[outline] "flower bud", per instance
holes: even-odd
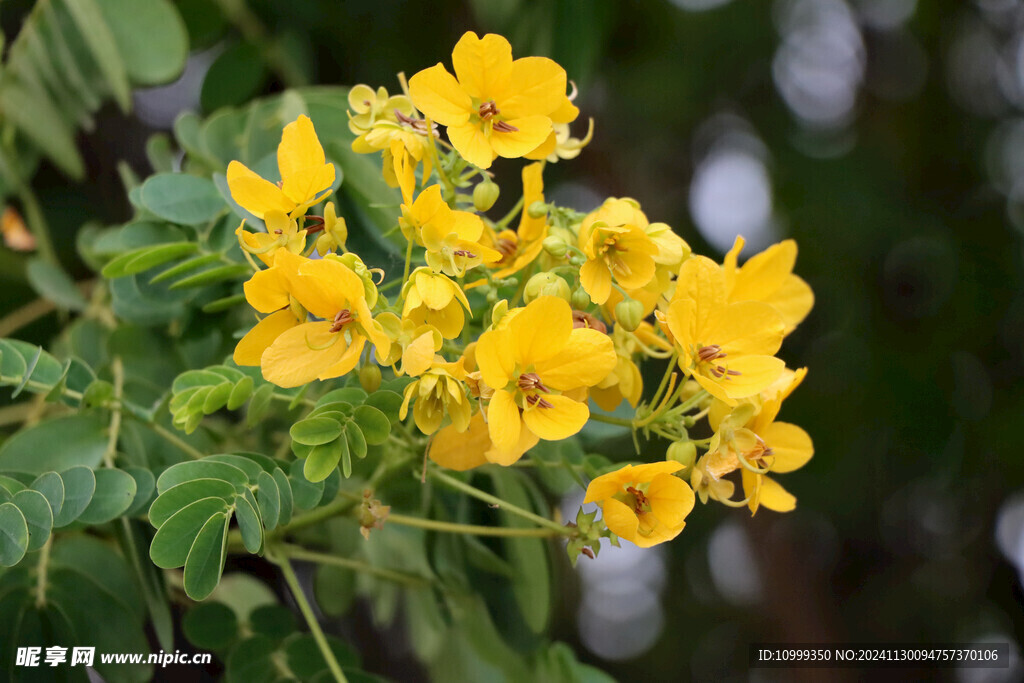
[[[543,240],[543,247],[548,254],[557,259],[561,259],[565,257],[568,247],[564,240],[556,236],[549,236]]]
[[[472,194],[474,208],[480,212],[485,212],[492,208],[499,196],[501,189],[486,176],[484,180],[476,185]]]
[[[376,364],[370,363],[361,367],[358,375],[360,384],[367,393],[373,393],[380,387],[382,379],[381,369]]]
[[[571,290],[567,282],[562,278],[550,272],[543,272],[536,274],[529,279],[524,289],[524,301],[528,303],[542,296],[554,296],[569,301],[571,294]]]
[[[691,441],[675,441],[667,449],[666,459],[680,463],[687,468],[692,467],[696,459],[696,445]]]
[[[549,208],[547,204],[539,200],[532,203],[528,208],[527,212],[529,217],[536,219],[541,218],[546,216]]]
[[[491,323],[492,327],[496,327],[501,320],[508,312],[509,307],[507,299],[502,299],[495,304],[491,312]]]
[[[579,287],[572,293],[570,301],[572,308],[578,310],[585,310],[591,303],[590,297],[582,287]]]
[[[626,299],[619,302],[615,307],[615,315],[617,322],[629,331],[633,331],[638,328],[643,319],[643,304],[639,301],[631,299]]]

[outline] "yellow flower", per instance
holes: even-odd
[[[465,294],[459,286],[445,275],[432,272],[430,268],[422,267],[414,271],[403,288],[404,303],[402,317],[411,320],[417,325],[430,325],[436,328],[445,339],[453,339],[458,337],[463,327],[465,319],[463,308],[469,312],[470,306]]]
[[[492,263],[502,258],[500,253],[479,243],[485,227],[479,216],[465,211],[452,210],[442,198],[440,185],[433,185],[422,191],[413,203],[408,196],[402,207],[401,229],[406,237],[425,247],[427,264],[436,272],[442,272],[450,276],[462,277],[466,271],[484,263]]]
[[[785,334],[789,334],[807,316],[814,304],[814,295],[807,283],[793,273],[797,252],[797,246],[795,240],[785,240],[748,259],[742,267],[737,267],[737,258],[744,245],[744,239],[738,236],[731,250],[726,254],[723,265],[729,301],[761,301],[770,305],[781,315],[786,326]]]
[[[324,192],[330,189],[335,179],[334,165],[326,162],[324,153],[310,119],[304,115],[300,115],[297,120],[285,126],[277,153],[281,182],[276,184],[262,178],[238,161],[232,161],[227,168],[227,180],[232,197],[240,206],[262,219],[267,212],[275,210],[286,213],[293,217],[301,215],[311,206],[321,200]]]
[[[640,370],[631,357],[640,348],[634,335],[620,325],[615,327],[611,337],[616,351],[617,361],[615,368],[605,379],[589,390],[589,395],[604,411],[613,411],[625,398],[634,409],[638,404],[643,391],[643,382]]]
[[[552,132],[552,116],[566,101],[567,76],[563,68],[551,60],[543,57],[528,57],[512,61],[511,46],[505,38],[495,34],[487,34],[482,39],[472,32],[466,32],[453,49],[452,62],[456,76],[452,76],[441,63],[415,74],[409,81],[410,96],[417,109],[430,119],[448,127],[448,139],[462,157],[475,166],[487,169],[497,156],[512,158],[522,157],[540,146]]]
[[[271,329],[267,321],[276,316],[269,316],[259,324],[269,326],[247,344],[250,348],[274,335],[273,340],[261,354],[259,361],[264,378],[281,387],[299,386],[315,379],[328,379],[346,374],[354,368],[368,339],[377,347],[379,359],[390,346],[390,341],[373,319],[366,301],[363,280],[334,256],[312,261],[279,248],[275,255],[275,267],[255,273],[244,286],[246,298],[253,307],[264,313],[274,313],[281,322]],[[290,312],[294,302],[320,320],[308,322]],[[296,323],[284,326],[284,313],[292,316]],[[243,356],[243,360],[251,360],[251,355]],[[239,347],[248,339],[242,338]]]
[[[490,235],[492,245],[500,254],[500,259],[490,266],[498,269],[492,276],[496,279],[506,278],[520,271],[534,261],[542,253],[544,240],[548,235],[547,216],[531,217],[528,208],[535,203],[544,201],[543,186],[542,163],[533,163],[522,169],[523,193],[523,206],[518,230],[504,230],[496,235]],[[469,286],[475,286],[487,281],[482,280]]]
[[[504,464],[517,461],[523,454],[537,443],[537,438],[530,432],[523,430],[519,444],[511,450],[503,451],[496,449],[491,441],[488,425],[481,410],[472,416],[466,429],[460,432],[452,424],[444,427],[434,435],[428,447],[428,457],[441,466],[458,471],[464,471],[489,463]]]
[[[656,265],[655,256],[659,255],[659,248],[646,233],[647,219],[634,200],[610,198],[599,208],[585,217],[579,228],[578,244],[587,259],[580,271],[581,284],[594,303],[601,305],[607,301],[611,293],[613,280],[626,290],[642,288],[650,282],[655,275]]]
[[[404,420],[408,413],[409,404],[414,398],[413,414],[416,425],[426,435],[432,434],[439,429],[446,414],[450,417],[452,427],[459,432],[464,432],[469,425],[472,405],[466,394],[464,381],[466,376],[461,360],[447,364],[442,357],[437,356],[428,370],[405,388],[403,403],[400,410],[399,417]]]
[[[375,92],[371,87],[364,84],[357,84],[351,88],[348,95],[349,111],[349,127],[353,134],[363,137],[377,122],[399,122],[396,112],[410,118],[413,113],[412,104],[408,97],[401,95],[389,96],[385,87],[379,87]],[[353,142],[354,151],[361,151],[356,149],[357,143]]]
[[[290,278],[296,277],[298,268],[306,259],[281,249],[281,257],[276,256],[270,268],[257,272],[244,286],[247,300],[257,311],[269,313],[240,339],[233,353],[233,361],[240,366],[259,366],[265,351],[285,332],[306,321],[307,311],[287,292]]]
[[[571,307],[562,298],[540,297],[519,311],[510,311],[500,322],[498,327],[482,334],[475,349],[475,359],[484,382],[494,390],[487,408],[487,419],[491,441],[498,452],[496,461],[504,465],[512,464],[524,451],[518,451],[523,441],[566,439],[581,430],[590,415],[583,390],[602,381],[617,363],[613,345],[608,335],[589,329],[574,329]]]
[[[595,478],[588,486],[584,503],[595,502],[601,506],[603,519],[608,528],[619,537],[644,548],[653,546],[673,539],[684,529],[686,516],[691,512],[695,502],[694,493],[684,481],[672,474],[682,468],[681,463],[666,461],[635,466],[628,465],[618,470]]]
[[[325,205],[323,220],[323,234],[316,240],[316,252],[322,256],[337,249],[344,250],[348,234],[345,218],[337,216],[333,202],[329,202]]]
[[[415,377],[421,374],[429,368],[436,352],[440,351],[443,341],[441,334],[435,327],[422,324],[418,325],[409,319],[401,319],[393,313],[383,313],[376,318],[391,341],[390,350],[383,362],[392,366],[398,376],[405,374]],[[401,366],[396,365],[401,361]]]
[[[674,297],[664,318],[680,352],[680,367],[690,373],[709,393],[730,405],[735,405],[737,399],[757,394],[777,379],[784,369],[784,363],[773,355],[781,345],[784,324],[778,313],[769,305],[752,301],[728,303],[726,299],[725,279],[721,268],[707,257],[694,257],[685,261],[681,269]]]
[[[589,121],[587,133],[582,139],[571,137],[569,123],[554,123],[555,147],[546,157],[547,161],[552,163],[562,160],[570,160],[576,158],[581,152],[592,140],[594,129],[594,122],[592,117]]]
[[[304,250],[307,230],[298,230],[297,221],[281,211],[275,210],[265,212],[264,219],[267,231],[254,233],[244,230],[244,220],[235,231],[241,248],[247,252],[255,255],[268,266],[272,266],[274,262],[274,253],[282,246],[292,253],[298,254]]]
[[[727,501],[731,499],[735,490],[735,485],[729,480],[720,478],[720,476],[709,471],[710,454],[706,454],[698,460],[690,474],[690,482],[693,490],[700,499],[702,503],[706,504],[709,498],[719,501]]]

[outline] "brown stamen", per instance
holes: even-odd
[[[726,357],[728,355],[724,353],[719,345],[708,345],[700,348],[696,354],[700,362],[708,362]]]
[[[548,408],[553,408],[553,405],[538,394],[532,394],[527,396],[526,400],[529,405],[533,407]]]
[[[546,393],[550,393],[551,390],[544,385],[538,375],[534,373],[524,373],[518,378],[517,385],[522,391],[540,391]]]
[[[496,250],[503,255],[504,258],[515,254],[518,245],[513,241],[505,238],[500,238],[496,240],[495,245]]]
[[[481,104],[479,108],[479,115],[481,119],[486,120],[500,113],[496,105],[495,101],[491,100]]]
[[[354,321],[355,319],[349,309],[343,309],[337,313],[330,328],[330,332],[335,333],[341,331],[343,326]]]
[[[578,328],[593,329],[605,334],[607,333],[607,326],[599,319],[588,312],[577,310],[572,311],[574,329]]]
[[[410,127],[418,133],[426,135],[427,131],[427,124],[425,120],[413,118],[406,115],[396,108],[394,109],[394,113],[399,122]],[[436,134],[437,128],[436,124],[432,124],[431,127]]]
[[[645,507],[649,506],[649,502],[644,493],[635,487],[630,486],[626,488],[626,492],[634,496],[636,501],[634,507],[634,512],[638,514],[642,513]]]
[[[493,124],[492,129],[493,131],[506,133],[511,132],[517,132],[520,130],[516,127],[511,125],[504,121],[497,121]]]
[[[474,258],[477,256],[470,251],[464,250],[455,250],[453,253],[454,256],[460,256],[468,258]]]

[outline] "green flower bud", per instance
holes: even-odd
[[[548,213],[549,208],[547,204],[539,200],[532,203],[528,208],[527,214],[532,218],[540,218],[545,217]]]
[[[474,208],[480,212],[485,212],[492,208],[499,196],[501,189],[486,176],[484,180],[476,185],[472,194]]]
[[[509,306],[507,299],[502,299],[495,304],[491,312],[491,321],[492,327],[496,327],[502,318],[507,314]]]
[[[672,443],[667,450],[666,459],[680,463],[686,468],[692,467],[696,459],[696,445],[691,441],[678,441]]]
[[[570,303],[573,309],[580,310],[585,310],[591,303],[590,297],[582,287],[578,287],[571,295]]]
[[[528,281],[524,289],[524,301],[528,303],[542,296],[554,296],[569,301],[571,296],[571,291],[567,282],[563,279],[553,273],[547,272],[544,272],[533,275]]]
[[[629,299],[625,299],[617,304],[615,308],[615,315],[617,322],[629,331],[633,331],[638,328],[643,319],[643,305],[640,301]]]
[[[555,236],[550,236],[544,239],[543,244],[545,251],[553,257],[559,259],[564,258],[568,250],[568,246],[562,238]]]
[[[367,393],[373,393],[380,387],[382,379],[381,369],[376,364],[370,363],[361,367],[358,375],[360,384]]]

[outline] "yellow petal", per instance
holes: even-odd
[[[524,454],[538,443],[539,439],[529,429],[521,428],[519,440],[512,446],[508,448],[502,449],[492,444],[492,446],[485,454],[486,459],[491,463],[503,466],[511,466],[521,458]]]
[[[299,324],[290,310],[282,310],[271,314],[259,321],[237,344],[232,358],[236,364],[244,366],[260,366],[262,354],[283,332]]]
[[[255,273],[243,286],[246,299],[253,308],[262,313],[270,313],[281,309],[289,305],[289,295],[286,281],[281,276],[280,270],[276,268],[270,268]]]
[[[610,498],[634,481],[631,472],[634,466],[626,465],[618,470],[598,476],[590,482],[585,493],[584,503],[598,502]]]
[[[401,359],[402,363],[402,371],[413,377],[419,376],[429,368],[432,362],[435,351],[434,336],[432,332],[426,332],[418,337],[404,349]]]
[[[581,284],[594,303],[601,305],[605,303],[610,295],[612,286],[611,273],[604,261],[595,259],[586,261],[581,268],[580,273]]]
[[[499,389],[503,388],[511,381],[515,363],[513,343],[512,338],[506,330],[491,330],[480,336],[475,351],[475,359],[485,383],[490,387]]]
[[[782,286],[764,300],[768,304],[772,306],[782,317],[786,324],[786,334],[790,332],[809,314],[814,304],[814,296],[813,292],[806,282],[796,275],[790,275],[784,282]]]
[[[639,544],[643,541],[637,541],[640,537],[638,533],[639,520],[633,510],[623,503],[613,498],[607,498],[602,503],[602,519],[610,530],[622,539]]]
[[[666,318],[669,330],[676,341],[684,350],[683,358],[686,362],[681,364],[688,365],[690,360],[688,352],[689,347],[699,341],[696,337],[696,319],[697,304],[693,299],[687,298],[675,299],[669,306]]]
[[[652,480],[646,495],[650,503],[652,513],[658,518],[660,522],[670,527],[676,527],[684,520],[694,507],[695,499],[693,492],[683,480],[670,474],[657,474]]]
[[[765,355],[750,355],[728,359],[727,369],[739,372],[739,375],[730,375],[718,382],[729,399],[738,399],[748,397],[758,393],[775,381],[785,368],[784,362],[777,358]]]
[[[719,345],[727,355],[727,360],[736,355],[749,354],[771,355],[775,353],[781,346],[785,326],[780,315],[770,306],[761,302],[746,301],[737,303],[729,304],[713,314],[708,318],[707,325],[700,334],[699,342]]]
[[[538,146],[525,155],[525,158],[532,160],[541,160],[545,159],[550,155],[554,153],[557,147],[557,137],[553,128],[545,140]]]
[[[292,285],[292,293],[299,302],[315,316],[330,320],[341,310],[354,308],[354,302],[364,298],[364,289],[361,279],[350,269],[339,261],[332,259],[307,260],[300,267]]]
[[[563,391],[579,387],[591,387],[604,380],[617,364],[617,359],[612,340],[608,335],[592,329],[579,328],[572,330],[563,348],[553,356],[536,364],[536,371],[544,384],[553,389]]]
[[[317,198],[320,193],[330,188],[335,179],[335,170],[333,164],[326,164],[321,166],[302,169],[284,178],[281,188],[285,195],[296,204],[303,204],[310,203]]]
[[[410,96],[416,108],[433,121],[446,126],[459,126],[467,122],[472,111],[472,102],[470,96],[463,89],[455,78],[445,68],[442,64],[438,64],[419,72],[410,78],[409,83]]]
[[[539,363],[559,353],[569,341],[573,328],[572,309],[564,299],[552,296],[543,296],[534,300],[511,320],[510,329],[516,354],[516,360],[522,368]]]
[[[447,131],[449,140],[453,146],[466,161],[483,169],[489,168],[496,155],[494,150],[480,126],[473,123],[468,122],[460,124],[449,126]]]
[[[412,315],[413,320],[419,324],[434,325],[445,339],[454,339],[459,336],[464,325],[465,317],[462,307],[454,301],[443,309],[436,311],[423,306],[419,309],[421,313]]]
[[[265,379],[281,387],[294,387],[303,385],[317,378],[320,374],[340,361],[348,349],[348,345],[342,335],[330,332],[331,322],[312,322],[301,324],[282,333],[264,353],[261,360],[262,371]],[[331,341],[335,342],[329,346],[325,346]]]
[[[534,218],[529,215],[529,209],[532,204],[538,201],[543,201],[543,165],[539,163],[526,165],[522,170],[522,177],[524,202],[519,226],[517,231],[519,239],[526,241],[542,239],[547,228],[546,216]]]
[[[564,97],[561,102],[558,108],[550,114],[551,120],[555,123],[569,123],[575,120],[579,114],[579,110],[568,97]]]
[[[425,305],[429,308],[436,310],[442,310],[451,303],[454,296],[454,283],[443,275],[431,273],[426,268],[416,273],[415,278],[415,285]]]
[[[547,116],[561,107],[566,98],[567,76],[565,70],[553,60],[543,57],[526,57],[514,61],[511,66],[511,76],[508,93],[496,101],[500,113],[508,119],[514,119],[537,115]]]
[[[616,279],[623,288],[631,290],[638,289],[647,285],[655,275],[656,265],[654,259],[650,254],[632,249],[628,251],[621,251],[616,255],[616,259],[625,266],[625,270],[619,268],[615,272]],[[648,243],[652,247],[655,245]]]
[[[775,422],[768,426],[764,433],[759,434],[773,451],[774,460],[771,466],[771,471],[783,473],[794,471],[805,465],[812,457],[814,452],[813,443],[809,435],[801,427],[789,423]]]
[[[352,342],[347,348],[337,362],[319,374],[317,378],[321,380],[326,380],[342,376],[353,370],[358,363],[365,344],[365,338],[359,335],[353,335]]]
[[[511,449],[519,441],[522,423],[519,410],[511,393],[500,389],[494,392],[488,407],[487,419],[491,440],[498,449],[505,450]]]
[[[488,428],[482,413],[478,412],[471,419],[465,432],[459,432],[452,424],[435,433],[428,448],[428,457],[441,466],[458,471],[465,471],[488,463],[484,454],[491,446]]]
[[[761,479],[759,490],[759,499],[760,505],[776,512],[789,512],[796,508],[796,497],[787,491],[779,484],[774,480],[764,475]],[[744,474],[749,474],[745,469]]]
[[[282,179],[286,186],[290,177],[308,169],[313,169],[325,165],[325,154],[316,134],[313,124],[309,117],[305,115],[299,115],[297,119],[284,127],[282,138],[277,151],[278,164]]]
[[[565,396],[549,394],[542,396],[552,407],[542,407],[539,403],[533,407],[529,406],[523,411],[522,418],[528,429],[542,439],[553,441],[564,439],[579,432],[589,419],[589,409],[586,403],[576,401]]]
[[[633,466],[630,472],[630,477],[633,482],[647,482],[651,481],[660,474],[671,474],[680,470],[683,466],[682,464],[674,461],[659,461],[657,462]]]
[[[295,203],[289,200],[282,190],[274,184],[262,178],[239,162],[231,161],[228,166],[226,177],[232,197],[238,204],[251,213],[262,219],[267,211],[276,210],[287,213],[294,208]]]
[[[737,272],[729,298],[734,301],[743,301],[750,300],[763,301],[769,295],[778,289],[792,272],[797,257],[797,246],[795,240],[785,240],[750,258]]]
[[[676,289],[674,299],[691,298],[696,302],[695,317],[695,328],[699,337],[701,330],[706,329],[710,317],[723,308],[726,302],[726,297],[724,276],[718,264],[703,256],[695,256],[685,261],[681,267]]]
[[[531,116],[527,117],[508,119],[505,123],[518,130],[507,132],[503,132],[496,129],[491,130],[490,145],[498,156],[506,158],[518,158],[527,154],[541,145],[552,131],[550,119],[545,116]]]
[[[452,63],[459,82],[465,92],[483,103],[493,99],[495,95],[506,91],[513,66],[511,44],[503,37],[496,34],[486,34],[481,40],[474,32],[470,31],[464,34],[455,46],[452,55]]]

